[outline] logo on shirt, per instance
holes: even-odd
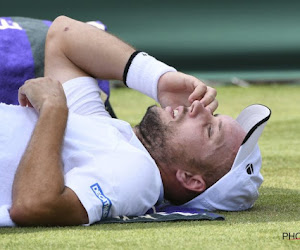
[[[109,214],[110,210],[112,204],[109,198],[104,195],[101,189],[99,184],[97,183],[94,184],[90,186],[90,187],[99,200],[102,202],[102,218],[107,218]]]
[[[253,164],[248,164],[246,167],[246,172],[250,175],[254,173],[254,171]]]

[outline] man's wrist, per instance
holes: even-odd
[[[68,115],[68,109],[67,105],[65,101],[59,102],[60,101],[55,102],[50,100],[47,100],[43,102],[38,112],[41,113],[41,112],[57,114],[57,115],[61,114],[62,115]]]
[[[168,72],[176,72],[176,69],[158,60],[144,52],[137,51],[132,54],[125,68],[124,73],[123,79],[125,84],[129,87],[134,89],[152,98],[158,102],[157,89],[157,85],[159,80],[162,75]]]

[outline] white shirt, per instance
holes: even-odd
[[[163,186],[159,171],[153,159],[135,135],[130,125],[126,122],[111,118],[107,112],[100,97],[100,90],[95,79],[88,77],[81,77],[69,81],[63,84],[67,99],[69,110],[69,116],[64,140],[62,157],[64,165],[65,185],[72,189],[76,194],[86,210],[91,224],[104,218],[121,215],[141,215],[163,198]],[[0,226],[10,226],[14,225],[9,216],[9,209],[11,205],[11,192],[14,175],[20,160],[25,150],[38,117],[34,109],[12,105],[0,104],[0,222]]]

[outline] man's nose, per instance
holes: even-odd
[[[209,110],[205,108],[203,104],[198,100],[196,100],[191,104],[190,109],[190,116],[193,117],[194,117],[200,114],[203,115],[207,116],[211,116],[211,114]]]

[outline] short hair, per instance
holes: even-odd
[[[191,158],[187,159],[187,157],[182,157],[182,159],[185,158],[185,163],[188,169],[197,171],[198,173],[202,175],[203,180],[204,180],[206,185],[206,189],[210,187],[230,171],[232,165],[234,160],[234,157],[231,159],[221,163],[220,165],[211,164],[209,163],[205,163],[201,160],[199,159]]]

